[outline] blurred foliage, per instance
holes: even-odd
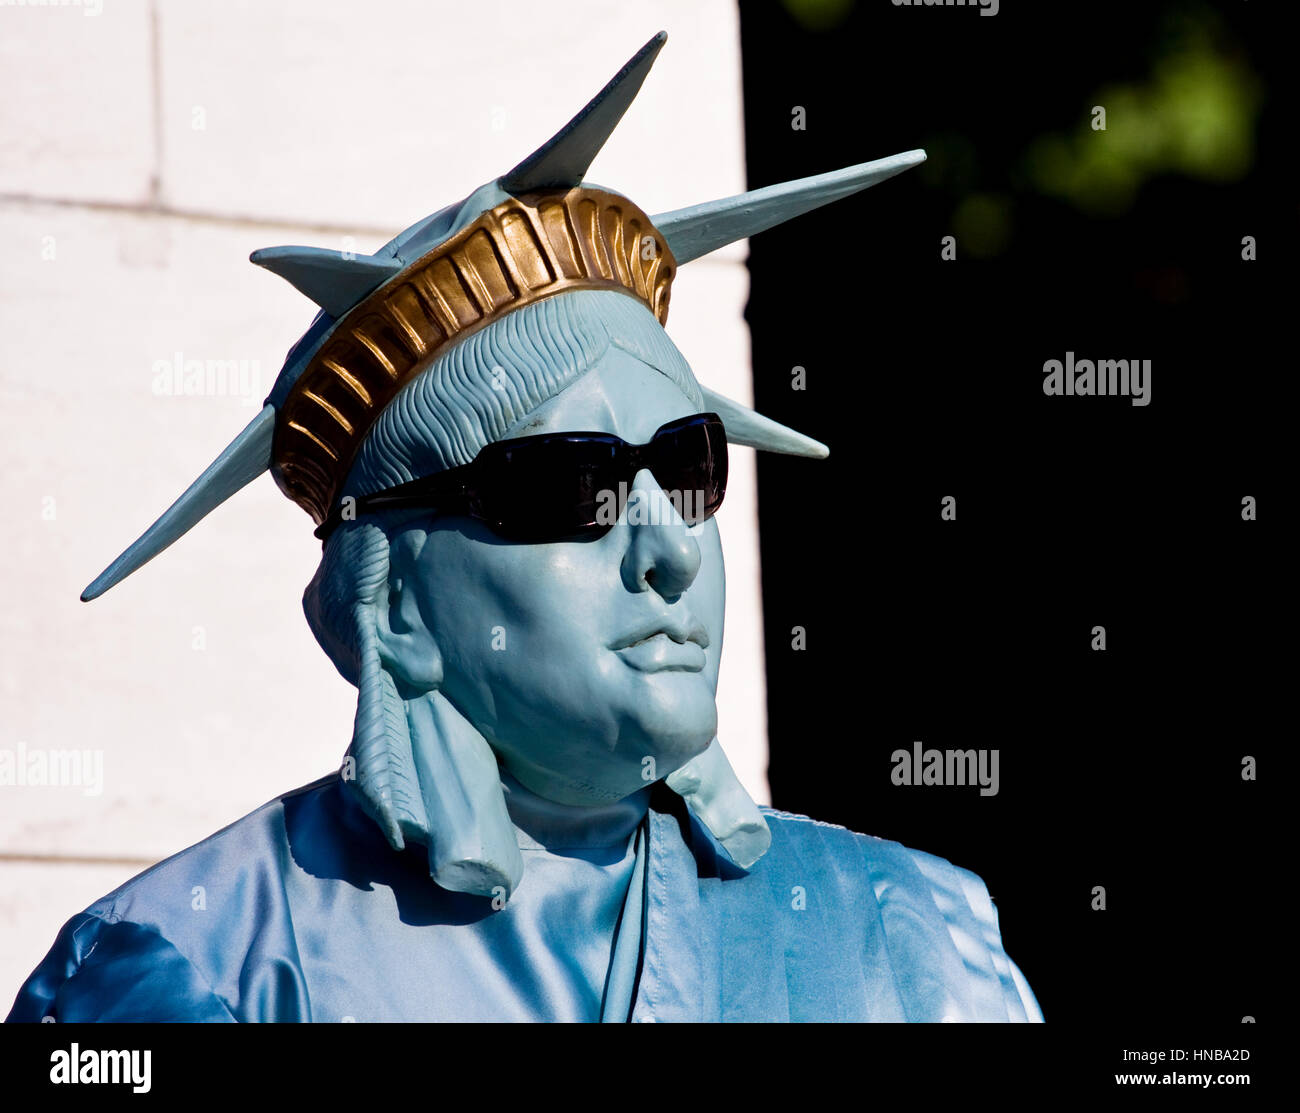
[[[1002,253],[1008,244],[1012,225],[1012,207],[1010,197],[1002,194],[978,193],[964,198],[958,205],[953,215],[952,226],[958,241],[958,250],[979,258],[988,258]]]
[[[793,18],[803,27],[812,31],[822,31],[834,29],[844,23],[854,8],[855,0],[782,0],[783,5]]]
[[[1094,216],[1116,216],[1130,209],[1144,181],[1169,172],[1212,181],[1233,181],[1247,174],[1254,161],[1255,123],[1263,96],[1247,60],[1216,47],[1219,30],[1212,12],[1198,9],[1186,14],[1157,47],[1149,75],[1145,81],[1107,84],[1097,89],[1073,133],[1045,135],[1033,143],[1024,159],[1029,178],[1044,194],[1062,199]],[[1093,105],[1106,109],[1106,131],[1092,130]]]

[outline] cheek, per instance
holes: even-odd
[[[510,546],[447,531],[430,535],[424,567],[431,586],[428,602],[429,621],[444,655],[450,681],[480,689],[480,702],[500,708],[503,701],[533,703],[529,692],[549,689],[553,699],[562,697],[592,675],[591,657],[602,647],[601,608],[595,604],[607,587],[595,546]],[[588,659],[586,669],[577,663]]]
[[[725,604],[725,576],[722,549],[716,521],[711,519],[701,529],[697,537],[701,552],[701,567],[695,581],[686,596],[693,610],[705,624],[710,634],[710,646],[708,650],[709,670],[716,686],[717,673],[723,641]]]
[[[607,596],[608,588],[598,561],[591,559],[596,546],[556,546],[499,549],[495,559],[484,568],[484,590],[497,608],[498,620],[505,625],[525,661],[534,669],[549,672],[573,667],[572,660],[599,643],[601,621],[606,609],[598,603]]]

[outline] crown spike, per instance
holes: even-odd
[[[501,187],[516,196],[539,189],[579,186],[592,162],[610,136],[637,94],[667,36],[662,30],[647,42],[585,107],[544,145],[499,179]]]
[[[272,440],[275,423],[275,408],[268,404],[259,413],[203,473],[149,529],[102,572],[81,594],[81,602],[92,601],[131,574],[181,537],[210,512],[270,467]]]
[[[361,255],[348,258],[338,251],[303,246],[279,246],[255,250],[250,256],[250,261],[282,277],[337,320],[351,308],[390,277],[402,269],[402,263],[396,258]]]
[[[654,224],[664,235],[680,266],[734,241],[746,238],[802,214],[881,182],[925,161],[924,150],[914,150],[885,158],[826,173],[762,188],[731,197],[676,210],[652,218]]]
[[[722,418],[728,442],[771,452],[821,459],[829,456],[829,449],[824,444],[791,429],[701,385],[701,389],[706,406]]]

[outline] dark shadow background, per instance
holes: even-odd
[[[1266,952],[1285,869],[1273,820],[1286,735],[1276,711],[1291,628],[1283,613],[1284,433],[1292,424],[1296,103],[1283,91],[1293,62],[1273,4],[1171,2],[1061,4],[1007,0],[993,19],[964,8],[896,8],[887,0],[746,0],[741,6],[749,188],[925,147],[926,165],[752,240],[750,322],[758,409],[831,445],[827,462],[760,455],[759,480],[773,804],[941,855],[982,875],[1000,911],[1006,947],[1034,987],[1049,1023],[1086,1024],[1131,1020],[1238,1025],[1245,1014],[1264,1020],[1276,975]],[[892,785],[890,753],[920,739],[928,748],[999,748],[1001,791]],[[1076,357],[1152,359],[1151,402],[1043,395],[1043,361]],[[957,521],[940,521],[940,499],[957,497]],[[1259,521],[1241,520],[1244,495],[1257,497]],[[1246,754],[1258,759],[1260,781],[1242,782]],[[1107,628],[1106,652],[1090,649],[1093,625]],[[1107,107],[1107,131],[1091,129],[1093,105]],[[957,236],[957,260],[940,260],[945,235]],[[1245,235],[1257,237],[1258,261],[1242,261]],[[806,368],[806,390],[791,390],[793,367]],[[1106,887],[1106,910],[1091,909],[1095,885]],[[806,628],[807,649],[792,650],[793,627]],[[806,131],[791,128],[793,107],[806,109]]]

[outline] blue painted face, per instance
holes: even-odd
[[[607,534],[595,540],[529,544],[505,543],[475,520],[443,516],[410,531],[395,542],[385,656],[410,683],[435,684],[487,739],[508,771],[533,792],[564,804],[596,804],[619,799],[674,771],[708,746],[718,727],[715,699],[723,627],[724,571],[716,520],[687,527],[649,470],[642,470],[631,484],[641,512],[629,508]],[[642,444],[662,425],[699,409],[660,372],[613,346],[591,371],[508,430],[511,437],[563,430],[602,431]]]

